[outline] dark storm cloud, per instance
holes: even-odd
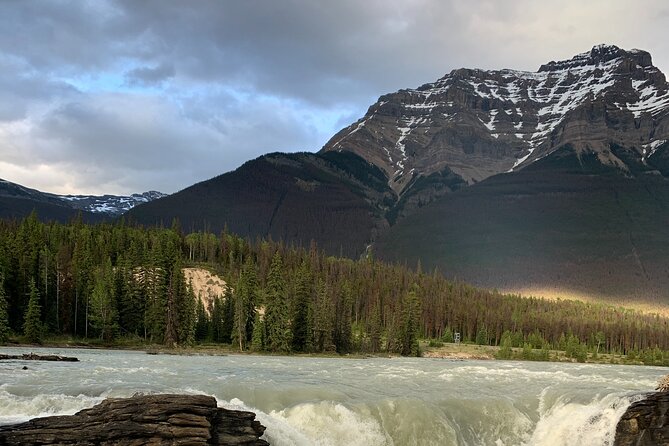
[[[429,82],[458,67],[535,69],[550,59],[566,58],[602,42],[651,50],[659,68],[669,65],[669,51],[664,34],[668,19],[663,1],[648,0],[631,3],[610,0],[547,2],[517,0],[512,2],[440,0],[387,1],[218,1],[114,0],[90,2],[57,0],[47,1],[0,1],[0,176],[34,187],[61,192],[129,192],[155,188],[170,192],[228,170],[262,153],[277,150],[317,150],[336,130],[361,116],[373,100],[384,93]]]

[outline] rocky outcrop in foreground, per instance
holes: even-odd
[[[68,445],[195,445],[264,446],[270,444],[260,438],[266,429],[255,419],[255,413],[218,408],[215,398],[203,395],[186,395],[163,394],[159,395],[139,395],[128,398],[107,399],[95,407],[83,410],[72,416],[58,416],[39,418],[17,425],[0,427],[0,445]]]
[[[669,446],[669,420],[667,417],[669,414],[669,392],[657,392],[648,395],[645,399],[636,402],[631,405],[621,418],[617,425],[614,446]]]

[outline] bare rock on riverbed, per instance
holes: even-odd
[[[26,354],[14,355],[0,354],[0,360],[26,360],[49,361],[56,361],[75,362],[79,362],[78,358],[74,357],[69,357],[57,355],[39,355],[31,352]]]
[[[218,408],[215,398],[203,395],[187,395],[162,394],[158,395],[139,395],[128,398],[109,398],[93,408],[83,410],[72,416],[57,416],[34,419],[22,424],[0,427],[0,445],[75,445],[214,445],[247,446],[266,446],[267,442],[260,439],[266,429],[255,418],[255,413]]]
[[[614,446],[669,446],[669,392],[658,392],[649,394],[645,399],[632,403],[621,418],[617,425]]]

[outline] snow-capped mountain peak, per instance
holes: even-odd
[[[72,207],[83,210],[95,213],[100,213],[115,216],[121,215],[136,206],[165,196],[167,195],[157,191],[150,191],[139,194],[134,194],[127,196],[105,195],[100,196],[86,195],[67,195],[59,196],[62,200],[69,202]]]
[[[568,60],[550,62],[541,66],[538,71],[457,69],[433,83],[383,96],[370,108],[365,117],[338,133],[322,149],[352,151],[380,167],[388,174],[390,186],[401,195],[417,178],[448,168],[470,184],[492,175],[521,168],[570,143],[575,149],[596,151],[602,163],[625,167],[608,149],[612,143],[631,148],[643,163],[669,138],[669,91],[665,77],[652,63],[650,53],[640,50],[624,50],[614,45],[599,45]]]
[[[107,195],[98,196],[92,195],[60,195],[43,192],[1,179],[0,180],[0,197],[7,197],[17,199],[29,200],[39,203],[48,203],[51,205],[89,212],[114,217],[121,215],[136,206],[163,197],[167,195],[156,191],[151,191],[127,196]]]

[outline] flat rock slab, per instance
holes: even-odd
[[[32,353],[17,355],[12,355],[0,354],[0,360],[26,360],[49,361],[57,361],[76,362],[80,361],[75,357],[70,357],[55,355],[40,355]]]
[[[0,427],[0,445],[125,445],[129,446],[150,445],[194,445],[266,446],[270,444],[260,438],[266,429],[256,420],[253,412],[236,411],[218,407],[215,398],[204,395],[161,394],[157,395],[137,395],[130,398],[109,398],[93,408],[83,410],[71,416],[54,416],[34,419],[22,424]]]

